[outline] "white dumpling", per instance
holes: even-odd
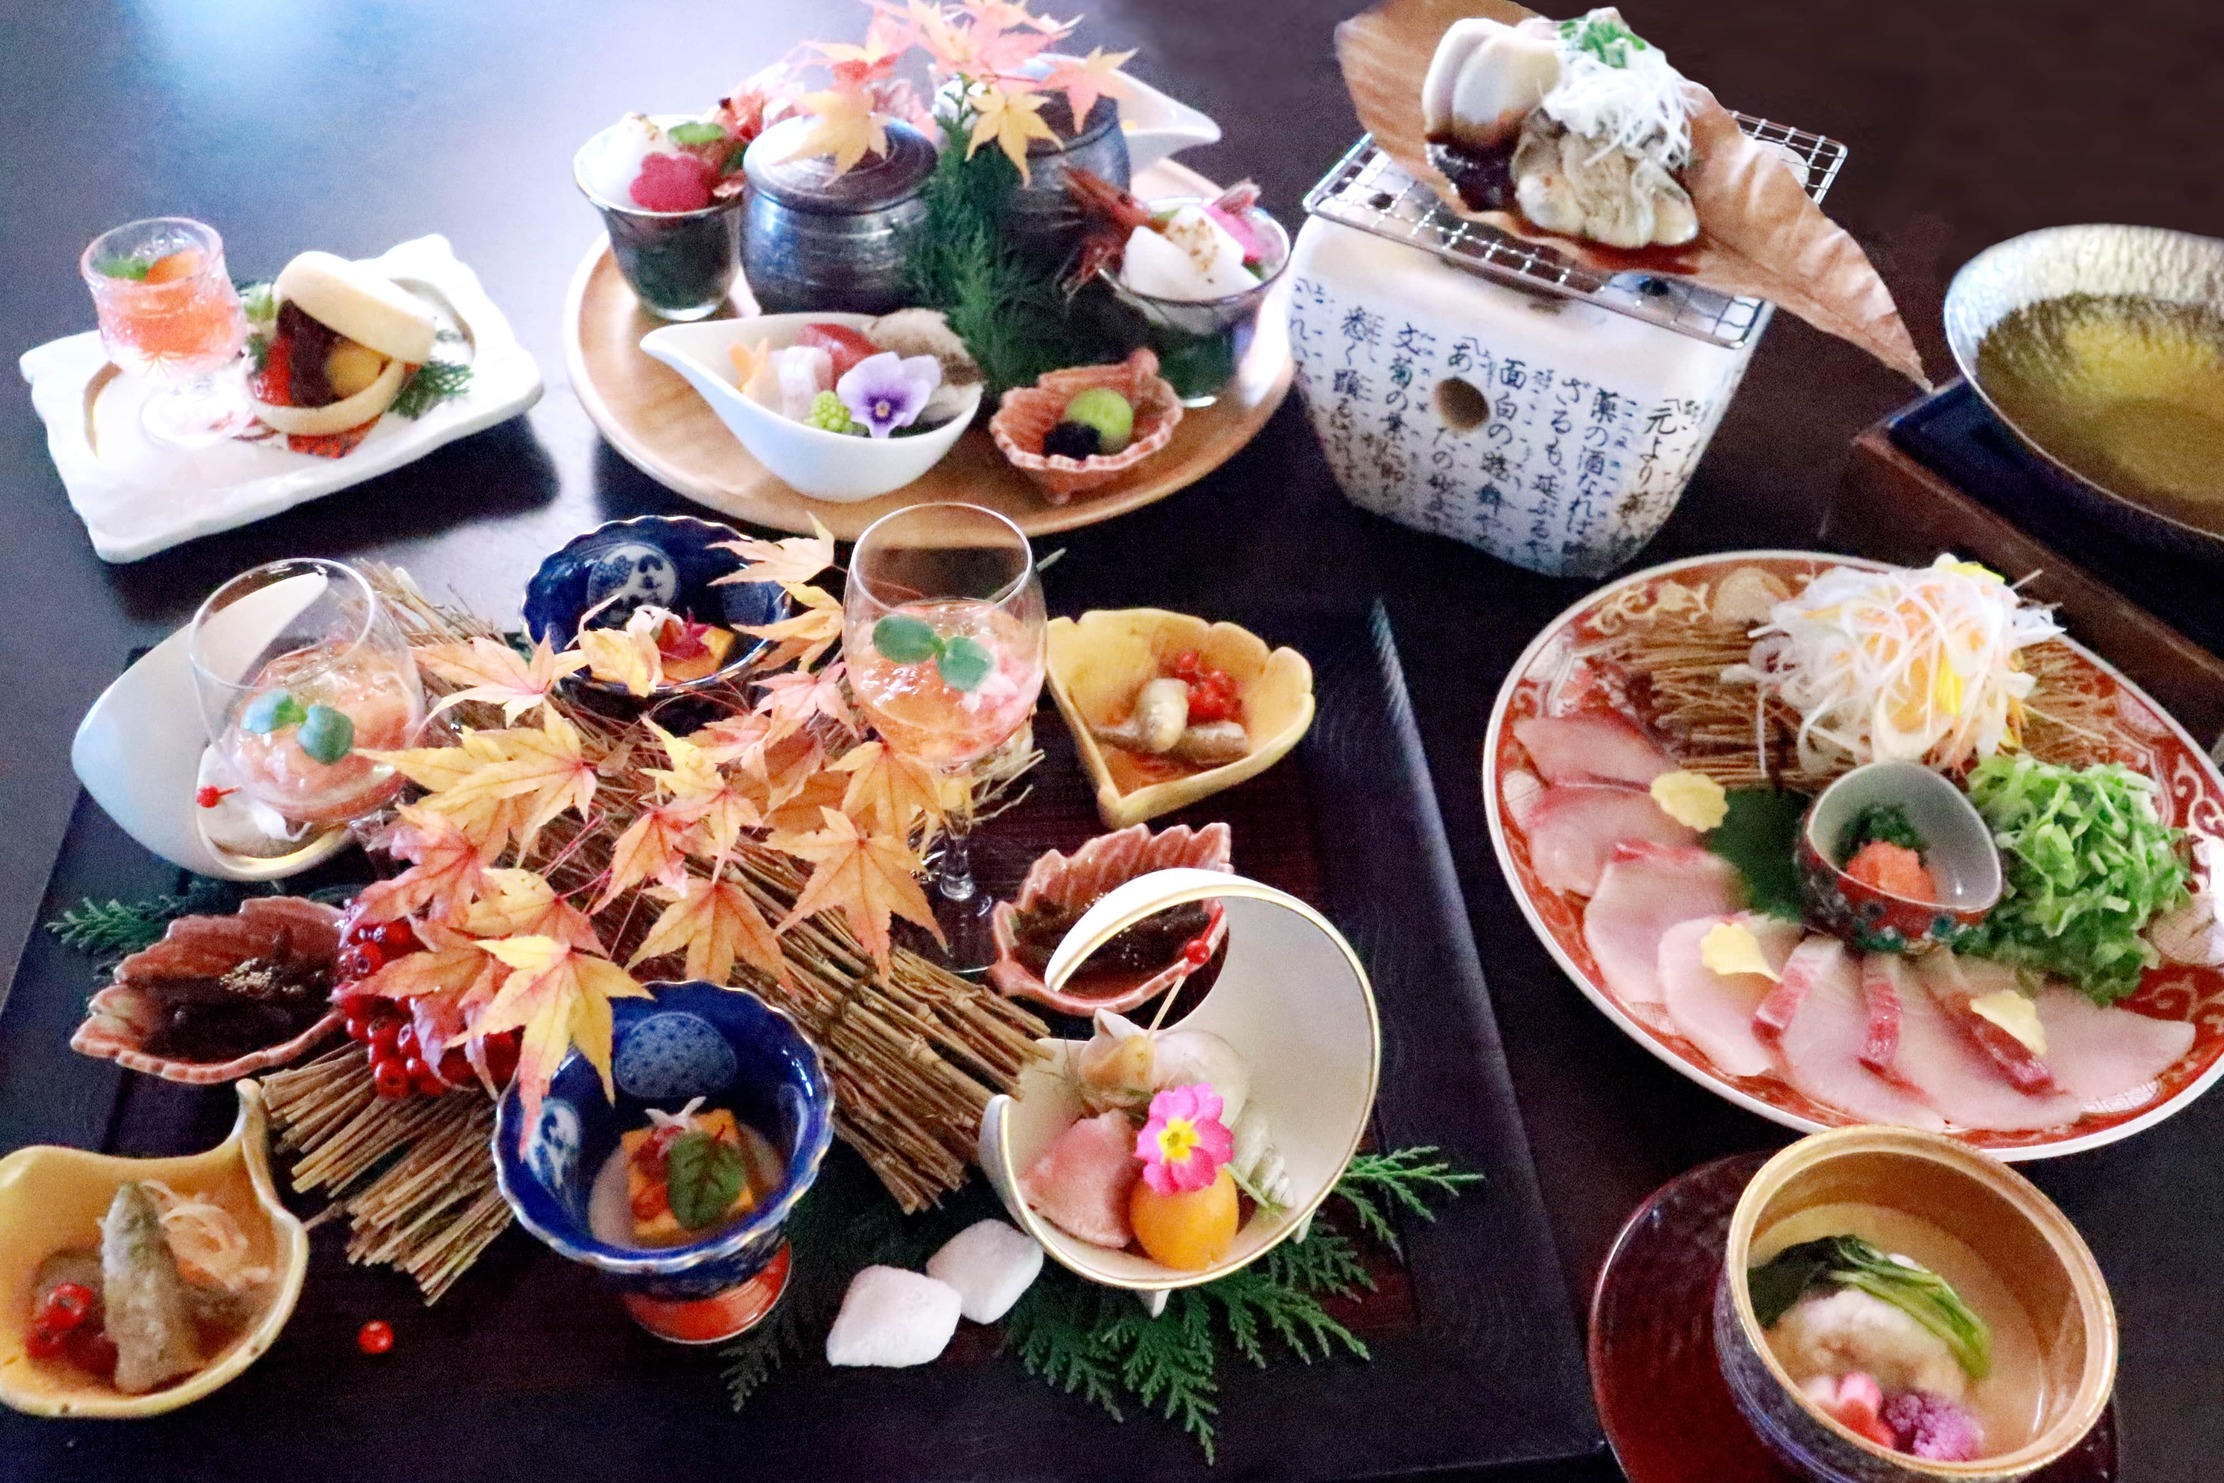
[[[1837,1377],[1859,1370],[1872,1376],[1887,1394],[1919,1390],[1959,1402],[1965,1394],[1967,1378],[1947,1343],[1900,1308],[1856,1288],[1842,1287],[1804,1295],[1767,1331],[1769,1345],[1790,1375],[1802,1383],[1819,1375]]]
[[[1557,39],[1549,22],[1510,26],[1483,17],[1455,21],[1439,42],[1423,85],[1424,122],[1427,133],[1482,150],[1495,147],[1510,137],[1559,80],[1562,68]]]

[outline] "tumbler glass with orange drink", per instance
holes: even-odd
[[[100,235],[85,250],[79,266],[95,302],[101,336],[111,360],[126,375],[157,380],[163,387],[142,406],[141,423],[157,441],[185,447],[203,446],[238,434],[253,422],[244,391],[242,352],[247,330],[239,296],[228,273],[221,239],[214,229],[187,218],[163,217],[129,223]]]

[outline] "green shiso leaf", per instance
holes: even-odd
[[[1983,1380],[1991,1371],[1991,1338],[1988,1326],[1940,1275],[1892,1256],[1856,1236],[1840,1234],[1787,1247],[1768,1263],[1747,1270],[1748,1293],[1762,1328],[1773,1326],[1806,1291],[1819,1284],[1854,1288],[1895,1306],[1947,1343],[1960,1367],[1974,1380]]]
[[[297,726],[307,719],[307,712],[289,691],[278,690],[261,694],[247,705],[241,719],[242,730],[263,736],[287,726]]]
[[[1726,790],[1727,813],[1722,824],[1703,838],[1706,848],[1733,864],[1743,877],[1749,907],[1757,913],[1797,921],[1802,913],[1796,851],[1800,825],[1809,800],[1800,794],[1764,788],[1738,788]]]
[[[1890,804],[1872,804],[1859,811],[1841,834],[1838,844],[1837,862],[1842,865],[1868,843],[1882,841],[1920,853],[1927,848],[1902,806]]]
[[[110,256],[95,261],[94,269],[105,277],[134,281],[144,281],[151,270],[154,260],[123,256]]]
[[[309,706],[296,734],[296,742],[307,755],[320,764],[331,765],[345,758],[353,748],[354,728],[352,719],[344,712],[321,703]]]
[[[962,634],[951,637],[942,644],[937,666],[940,677],[953,688],[963,692],[970,692],[978,688],[995,669],[994,657],[986,647],[971,637]]]
[[[716,124],[700,120],[681,123],[672,127],[666,131],[669,138],[676,143],[683,145],[694,145],[714,143],[726,138],[725,131]]]
[[[669,1149],[667,1179],[669,1205],[676,1221],[687,1230],[698,1231],[716,1225],[732,1207],[747,1181],[743,1157],[737,1149],[699,1129],[682,1134]]]
[[[1991,758],[1971,773],[1968,794],[1993,831],[2005,874],[2004,897],[1963,950],[2038,972],[2059,974],[2103,1006],[2130,994],[2160,955],[2140,934],[2152,918],[2187,899],[2187,871],[2178,851],[2184,834],[2162,822],[2156,810],[2154,782],[2116,762],[2077,769],[2020,756]]]
[[[919,619],[897,614],[883,617],[874,625],[872,647],[883,657],[897,664],[921,663],[939,656],[943,645],[930,625]]]

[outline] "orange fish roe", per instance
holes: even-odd
[[[1935,904],[1938,898],[1936,884],[1917,851],[1885,840],[1871,840],[1846,862],[1844,869],[1852,878],[1885,893],[1920,902]]]

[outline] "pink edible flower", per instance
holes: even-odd
[[[1212,1184],[1221,1168],[1233,1155],[1233,1136],[1221,1121],[1222,1099],[1207,1083],[1166,1088],[1152,1097],[1148,1120],[1137,1138],[1136,1155],[1144,1164],[1143,1179],[1155,1193],[1163,1196],[1202,1190]]]

